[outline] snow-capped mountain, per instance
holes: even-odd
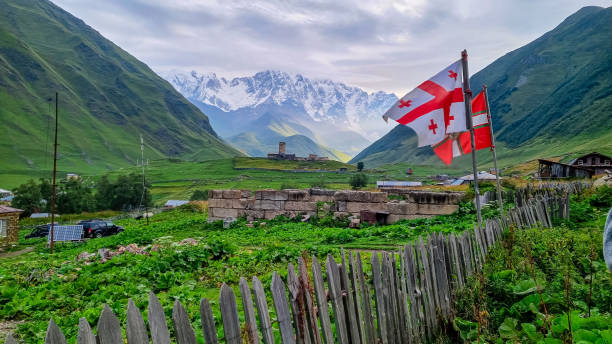
[[[263,117],[272,116],[285,125],[295,129],[293,134],[300,134],[309,137],[316,142],[345,152],[353,156],[370,143],[388,132],[393,126],[385,123],[380,116],[398,99],[395,95],[382,92],[368,93],[359,88],[328,80],[316,80],[307,78],[299,74],[295,75],[277,71],[264,71],[248,77],[240,77],[229,80],[213,73],[199,74],[194,71],[190,73],[174,73],[166,76],[167,80],[180,92],[208,115],[216,131],[225,138],[230,138],[245,132],[258,131],[250,125]],[[308,132],[298,129],[306,127]]]

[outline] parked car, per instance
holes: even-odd
[[[27,239],[39,237],[47,237],[50,230],[51,225],[50,223],[48,224],[44,224],[36,226],[34,230],[29,234],[24,237]],[[60,224],[56,223],[54,224],[57,226]]]
[[[112,235],[117,234],[123,231],[123,227],[115,225],[112,221],[96,220],[84,220],[78,222],[79,225],[83,225],[84,233],[84,238],[99,238]]]

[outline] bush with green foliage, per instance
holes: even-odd
[[[208,190],[195,190],[190,198],[191,201],[201,201],[208,200]]]
[[[602,244],[601,235],[608,203],[604,202],[609,189],[600,188],[572,198],[569,221],[558,221],[559,225],[552,228],[512,229],[504,234],[503,243],[490,250],[482,273],[472,276],[466,287],[459,291],[456,303],[457,315],[454,326],[460,339],[467,342],[492,343],[609,343],[612,337],[612,275],[607,270],[602,254]],[[594,208],[590,203],[599,204],[604,203],[604,208]]]
[[[368,179],[366,174],[362,173],[359,173],[352,175],[349,181],[349,185],[354,189],[359,189],[359,188],[367,186],[368,182]]]

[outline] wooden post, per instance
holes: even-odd
[[[471,104],[472,96],[469,83],[469,75],[468,68],[467,51],[463,50],[461,54],[462,58],[463,79],[464,87],[464,98],[466,117],[466,127],[470,132],[473,168],[474,180],[475,200],[477,211],[478,227],[481,228],[482,224],[481,207],[479,195],[478,179],[475,140],[472,116],[472,108]]]
[[[54,249],[54,240],[55,218],[55,213],[56,191],[56,171],[57,153],[57,149],[58,143],[57,145],[58,127],[58,92],[56,92],[56,117],[54,141],[54,155],[53,166],[52,189],[51,212],[51,218],[50,241],[50,252],[53,253]]]
[[[493,157],[494,162],[494,166],[496,173],[497,194],[500,211],[501,216],[504,217],[504,212],[502,195],[499,175],[500,173],[497,165],[497,161],[495,140],[492,122],[492,117],[490,108],[489,103],[487,86],[483,83],[483,89],[485,100],[487,112],[487,116],[489,124],[491,139],[491,149]]]

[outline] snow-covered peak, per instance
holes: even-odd
[[[287,102],[303,105],[305,111],[314,120],[318,121],[341,116],[357,116],[362,117],[381,116],[396,100],[395,95],[382,92],[368,93],[357,87],[349,86],[343,83],[326,80],[309,79],[299,74],[293,75],[279,71],[267,70],[248,77],[239,77],[228,80],[224,78],[220,78],[214,73],[198,73],[194,71],[186,74],[178,73],[166,77],[180,93],[191,99],[210,105],[215,106],[226,112],[232,111],[247,107],[255,107],[266,102],[280,105]]]

